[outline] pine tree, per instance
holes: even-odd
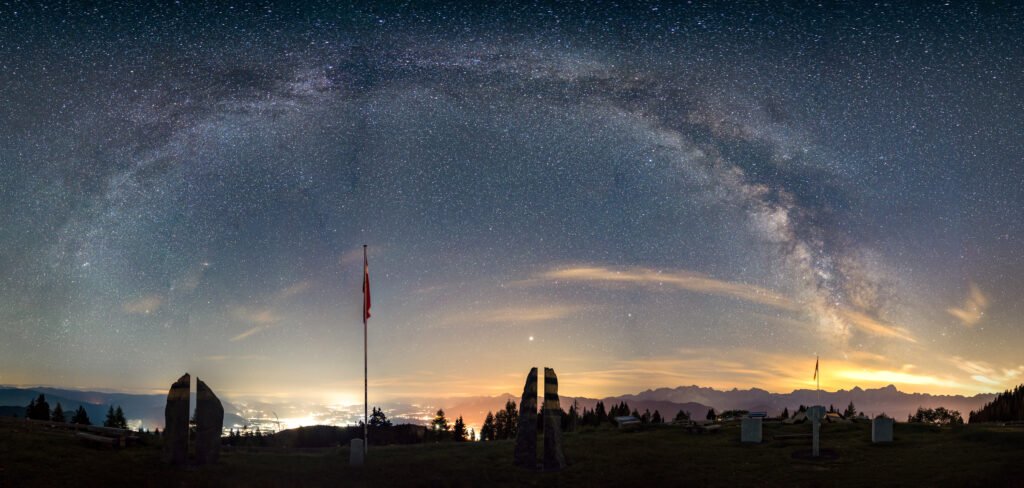
[[[71,424],[86,425],[92,425],[87,413],[83,406],[79,405],[78,409],[75,412],[71,419]]]
[[[432,430],[439,432],[445,432],[449,431],[450,427],[448,421],[445,416],[443,409],[439,409],[436,414],[434,419],[431,423]]]
[[[52,422],[65,423],[66,421],[65,415],[62,407],[59,401],[54,408],[51,418]]]
[[[109,428],[117,427],[117,421],[114,409],[112,405],[108,409],[106,417],[103,423],[103,427],[111,427]]]
[[[35,400],[30,401],[30,403],[26,408],[26,418],[37,420],[50,420],[50,409],[44,395],[40,394]]]
[[[498,411],[494,418],[494,439],[502,440],[509,439],[508,433],[509,429],[507,417],[507,413],[504,409]]]
[[[452,437],[454,441],[459,442],[465,442],[467,439],[467,432],[465,424],[462,416],[459,416],[456,420],[452,429]]]
[[[854,417],[857,413],[856,409],[853,402],[851,401],[848,406],[843,413],[843,417],[849,419]]]
[[[679,410],[674,419],[675,422],[679,422],[686,421],[690,420],[690,415],[689,413],[682,410]]]
[[[128,429],[128,425],[121,406],[117,406],[115,413],[115,419],[116,427],[122,429]]]
[[[654,424],[662,424],[663,420],[659,411],[656,409],[654,413],[651,418],[651,422]]]
[[[781,415],[781,418],[784,419],[788,419],[789,417],[788,407],[785,407]]]
[[[518,432],[518,426],[519,414],[516,403],[513,400],[509,399],[506,404],[505,410],[506,416],[507,439],[511,439],[516,437]]]
[[[494,415],[489,410],[480,432],[480,441],[490,441],[496,439],[495,424],[495,420]]]
[[[605,409],[603,401],[598,401],[596,405],[595,410],[596,420],[599,425],[608,421],[608,415]]]
[[[716,415],[714,408],[710,408],[706,416],[706,420],[715,420],[717,416]]]

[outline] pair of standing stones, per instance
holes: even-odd
[[[165,409],[165,421],[163,455],[163,462],[174,465],[183,465],[187,462],[189,437],[190,376],[187,372],[172,385],[168,394]],[[195,419],[196,423],[195,450],[195,459],[197,464],[215,464],[219,457],[224,414],[224,409],[219,399],[205,383],[197,378]]]
[[[538,370],[534,366],[528,375],[521,400],[514,460],[516,466],[532,469],[537,468],[537,392],[537,380]],[[544,449],[543,470],[561,470],[567,465],[562,446],[561,418],[562,414],[559,401],[557,378],[552,368],[545,368],[545,392],[542,412],[544,428]]]

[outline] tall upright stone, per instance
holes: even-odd
[[[205,383],[197,378],[197,396],[195,417],[196,421],[196,437],[195,441],[196,451],[196,463],[201,464],[213,464],[218,461],[220,449],[224,415],[224,409],[219,399]]]
[[[165,409],[164,443],[162,458],[165,463],[176,465],[186,464],[188,451],[190,391],[190,375],[186,373],[171,385],[167,398]]]
[[[514,454],[514,465],[530,469],[536,469],[537,465],[537,380],[538,370],[534,366],[528,375],[521,399],[517,438]]]
[[[566,468],[566,461],[563,450],[561,425],[562,415],[558,393],[558,382],[554,370],[550,368],[545,368],[545,389],[543,409],[544,421],[544,470],[560,470]]]

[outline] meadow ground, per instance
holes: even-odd
[[[220,464],[201,468],[173,469],[160,463],[159,446],[139,446],[116,451],[81,444],[68,431],[5,421],[0,423],[0,486],[377,486],[808,486],[1024,486],[1024,429],[986,425],[941,428],[897,423],[892,445],[871,445],[869,424],[827,424],[822,426],[822,447],[838,454],[837,459],[809,461],[794,454],[809,449],[809,438],[773,440],[775,436],[810,433],[810,425],[765,424],[763,444],[740,444],[738,425],[727,425],[716,434],[689,434],[671,425],[628,432],[604,429],[565,434],[565,451],[572,464],[563,471],[551,473],[530,472],[511,466],[513,441],[373,447],[364,468],[349,468],[347,448],[311,450],[243,449],[223,452]]]

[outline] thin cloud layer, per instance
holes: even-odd
[[[949,314],[955,317],[966,327],[974,327],[982,320],[989,305],[989,300],[976,283],[971,283],[969,289],[968,295],[961,307],[954,307],[947,310]]]

